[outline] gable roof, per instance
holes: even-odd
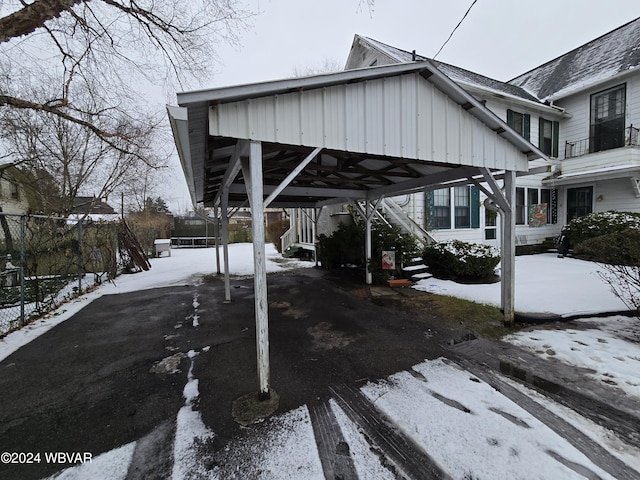
[[[116,214],[116,210],[112,207],[100,198],[85,196],[76,196],[73,200],[73,214]]]
[[[491,91],[508,96],[542,105],[538,99],[519,86],[499,81],[471,71],[449,64],[430,59],[424,56],[397,48],[367,37],[355,35],[354,41],[354,45],[359,42],[364,43],[380,52],[388,58],[390,62],[406,63],[414,61],[422,61],[429,60],[439,68],[444,74],[457,83],[464,87],[468,87]],[[348,60],[346,68],[350,68],[352,64]]]
[[[542,65],[520,75],[505,83],[456,66],[431,60],[444,73],[462,86],[491,91],[544,105],[602,82],[629,73],[640,66],[640,17],[626,24]],[[426,59],[426,57],[394,47],[364,36],[355,35],[354,45],[359,42],[365,44],[386,56],[389,61],[402,63]],[[348,60],[346,68],[351,67]]]
[[[626,73],[640,66],[640,17],[573,50],[517,77],[509,81],[510,84],[523,88],[541,100],[554,100],[568,95],[603,81]]]
[[[298,78],[181,93],[177,94],[179,107],[168,106],[168,112],[176,144],[194,203],[216,204],[223,189],[228,188],[230,205],[241,205],[246,198],[246,187],[235,178],[240,174],[240,158],[246,158],[249,141],[262,142],[265,167],[265,193],[279,192],[277,206],[312,206],[318,202],[339,198],[378,198],[383,195],[414,190],[445,181],[464,179],[479,173],[481,169],[529,171],[528,160],[547,157],[429,61],[381,66]],[[303,170],[283,191],[275,188],[287,179],[293,168],[301,164]]]

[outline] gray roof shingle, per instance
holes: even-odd
[[[541,100],[554,100],[560,98],[609,78],[638,67],[640,63],[640,17],[575,49],[509,81],[512,85],[521,87]]]

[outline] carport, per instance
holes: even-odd
[[[180,93],[177,97],[179,106],[169,106],[168,111],[176,145],[194,204],[200,203],[221,211],[226,301],[230,300],[226,228],[228,208],[249,205],[254,219],[263,218],[265,207],[310,207],[318,209],[331,204],[352,202],[363,205],[362,214],[366,222],[366,257],[371,257],[371,222],[377,205],[381,198],[455,185],[475,184],[499,207],[502,229],[502,305],[505,323],[513,323],[514,309],[515,220],[515,178],[517,174],[532,174],[529,162],[546,156],[445,75],[430,60],[299,78]],[[263,222],[256,220],[253,224],[255,306],[259,396],[268,399],[270,392],[268,314]],[[372,276],[367,272],[367,284]]]

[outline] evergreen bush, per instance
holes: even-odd
[[[465,242],[458,240],[450,240],[452,241],[432,243],[423,250],[423,261],[429,268],[432,274],[438,277],[460,279],[479,279],[488,278],[494,275],[494,271],[501,258],[498,250],[493,247],[486,245]]]
[[[640,266],[640,231],[632,228],[627,229],[587,239],[576,245],[574,249],[574,253],[592,261],[613,265]]]
[[[605,212],[594,213],[573,219],[569,223],[565,228],[565,234],[571,247],[575,248],[579,244],[589,239],[618,232],[622,232],[631,229],[640,231],[640,213],[628,212],[619,212],[609,211]]]

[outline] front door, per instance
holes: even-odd
[[[593,210],[593,186],[588,187],[572,188],[567,189],[567,224],[573,219],[590,214]]]

